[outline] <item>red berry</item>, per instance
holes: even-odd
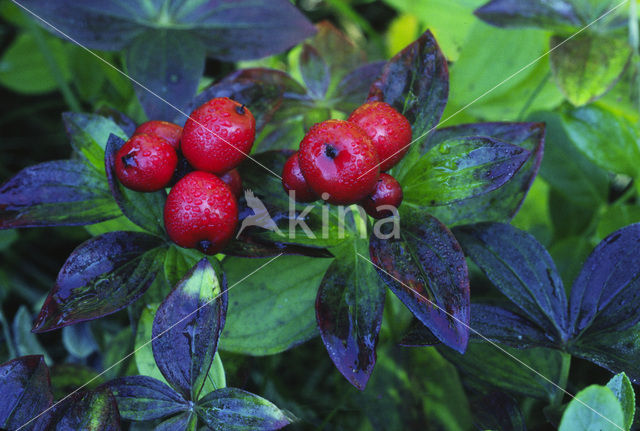
[[[222,250],[233,235],[238,221],[238,209],[237,202],[231,191],[222,180],[210,173],[195,171],[182,178],[171,190],[167,198],[164,210],[164,217],[165,227],[171,240],[180,246],[187,248],[196,248],[206,254],[214,254]]]
[[[172,177],[178,161],[175,149],[163,139],[152,135],[141,134],[132,136],[115,154],[115,172],[118,179],[124,186],[135,191],[146,192],[157,191],[167,186]]]
[[[292,190],[294,193],[295,200],[299,202],[311,202],[316,201],[318,197],[309,187],[300,169],[298,153],[296,152],[287,160],[283,168],[282,177],[282,182],[284,189],[288,194]]]
[[[377,150],[381,165],[379,169],[383,172],[388,170],[395,165],[402,159],[409,149],[412,138],[411,126],[408,120],[390,105],[384,102],[370,102],[362,105],[353,112],[347,120],[359,126],[371,137],[373,144]]]
[[[164,121],[149,121],[139,125],[137,129],[135,130],[134,135],[143,134],[147,134],[157,136],[166,140],[176,151],[180,149],[180,141],[182,133],[182,129],[179,125]]]
[[[328,120],[313,126],[301,142],[299,153],[299,162],[301,170],[309,186],[317,195],[321,196],[325,193],[329,195],[326,200],[333,204],[350,204],[355,203],[371,193],[379,176],[379,160],[375,149],[366,133],[355,124],[340,120]]]
[[[183,154],[196,169],[221,175],[237,166],[244,160],[251,150],[255,137],[255,120],[248,108],[228,98],[214,98],[192,112],[184,127],[181,144]]]
[[[232,169],[232,170],[219,177],[229,188],[236,197],[240,197],[243,192],[242,181],[239,173],[237,169]]]
[[[400,183],[389,174],[381,173],[373,193],[362,200],[360,204],[371,217],[378,219],[389,217],[393,215],[392,209],[387,208],[379,208],[384,205],[392,206],[398,208],[402,202],[403,196],[403,192]]]

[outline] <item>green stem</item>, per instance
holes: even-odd
[[[557,385],[561,388],[565,390],[567,386],[570,368],[571,358],[571,354],[562,351],[562,361],[559,379]],[[551,401],[551,405],[557,406],[561,404],[564,397],[564,392],[559,390],[558,390]]]
[[[67,104],[72,111],[78,112],[82,111],[81,105],[73,93],[64,76],[63,72],[60,68],[49,47],[42,31],[33,20],[29,19],[27,21],[29,30],[42,54]]]
[[[6,345],[9,352],[9,358],[16,358],[16,352],[14,347],[14,343],[9,329],[9,325],[5,318],[4,313],[0,309],[0,324],[3,330],[3,334],[6,340]]]
[[[539,95],[544,87],[547,83],[551,75],[550,70],[543,78],[530,96],[525,103],[518,115],[517,119],[519,121],[523,120],[524,116],[532,105],[535,100]]]

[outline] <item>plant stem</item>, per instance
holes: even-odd
[[[571,358],[571,354],[562,351],[562,362],[559,379],[557,384],[561,388],[565,390],[567,386],[570,368]],[[564,392],[558,390],[551,401],[551,405],[557,406],[561,404],[564,397]]]
[[[27,19],[28,27],[50,70],[67,104],[72,111],[78,112],[82,111],[81,105],[73,93],[64,76],[63,72],[60,68],[49,47],[42,31],[32,19]]]
[[[550,70],[543,78],[538,85],[534,90],[525,103],[518,115],[517,120],[520,121],[524,118],[524,116],[532,105],[535,100],[539,95],[544,87],[547,83],[551,75]]]

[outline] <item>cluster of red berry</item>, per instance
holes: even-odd
[[[283,186],[298,202],[312,202],[321,198],[329,203],[339,205],[360,204],[371,217],[382,218],[392,215],[389,207],[397,208],[402,202],[403,194],[399,182],[390,175],[383,173],[398,163],[407,152],[412,138],[411,126],[407,119],[390,105],[383,102],[370,102],[362,105],[351,114],[347,121],[337,120],[329,120],[314,125],[305,136],[300,145],[299,151],[290,157],[284,167],[282,177]]]
[[[242,192],[241,179],[236,168],[251,150],[255,137],[255,120],[248,108],[228,98],[215,98],[200,106],[192,112],[183,129],[178,125],[161,121],[150,121],[139,126],[132,137],[117,151],[115,158],[115,174],[124,186],[140,192],[154,192],[173,185],[168,195],[164,210],[164,221],[166,230],[171,240],[182,247],[195,248],[207,254],[215,254],[223,248],[234,234],[238,221],[238,205],[236,199]]]

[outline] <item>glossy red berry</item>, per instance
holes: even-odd
[[[241,196],[243,192],[242,181],[239,173],[237,169],[232,169],[232,170],[219,177],[230,189],[237,198]]]
[[[170,239],[180,246],[187,248],[195,248],[206,254],[214,254],[222,250],[234,234],[238,220],[238,208],[236,199],[231,191],[222,180],[210,173],[195,171],[182,178],[171,190],[167,198],[164,210],[164,217],[165,227]]]
[[[283,168],[282,177],[282,182],[284,189],[287,193],[292,192],[297,202],[312,202],[317,200],[318,196],[310,188],[300,169],[298,152],[296,152],[287,160]]]
[[[395,208],[399,207],[403,198],[403,192],[400,183],[393,177],[385,173],[381,173],[373,193],[362,200],[360,204],[371,217],[378,219],[389,217],[393,215],[393,211],[389,208],[382,208],[382,206],[391,206]]]
[[[150,121],[140,124],[134,133],[134,135],[143,134],[147,134],[157,136],[166,140],[176,151],[180,149],[180,141],[182,133],[182,129],[179,125],[164,121],[157,121]]]
[[[327,202],[334,204],[341,204],[345,205],[355,203],[371,193],[379,176],[379,160],[375,149],[366,133],[355,124],[340,120],[328,120],[313,126],[306,135],[300,144],[299,157],[300,168],[310,188],[319,196],[328,194]]]
[[[192,112],[184,127],[181,143],[182,152],[187,159],[196,169],[221,175],[236,167],[244,160],[251,150],[255,137],[255,119],[247,107],[228,98],[215,98],[202,105]]]
[[[347,120],[360,126],[370,137],[378,153],[381,165],[379,169],[383,172],[388,170],[395,165],[402,159],[409,149],[412,138],[412,132],[410,123],[405,117],[390,105],[384,102],[368,102],[356,109]]]
[[[135,191],[146,192],[157,191],[167,186],[173,176],[178,160],[175,149],[163,139],[152,135],[141,134],[132,136],[115,154],[115,172],[118,179],[124,186]]]

